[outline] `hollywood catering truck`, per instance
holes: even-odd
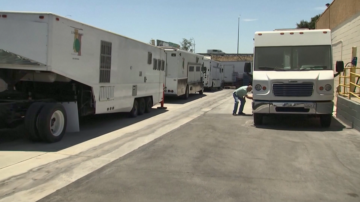
[[[66,132],[74,132],[79,131],[79,117],[97,114],[128,112],[133,117],[149,112],[152,106],[162,101],[163,87],[165,80],[165,53],[163,49],[116,34],[103,30],[50,13],[6,12],[0,12],[0,127],[11,127],[21,122],[25,123],[26,130],[30,139],[51,142],[60,141]]]
[[[245,66],[245,72],[249,73],[252,67],[253,87],[253,100],[252,104],[254,124],[258,125],[262,124],[263,116],[271,114],[301,114],[318,116],[322,127],[329,127],[331,123],[333,109],[334,87],[334,77],[344,70],[344,64],[341,60],[336,62],[336,70],[337,74],[334,75],[332,54],[331,30],[327,29],[319,29],[317,30],[296,30],[256,32],[254,39],[254,51],[253,68],[249,62]]]

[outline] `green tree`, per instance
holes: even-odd
[[[303,20],[300,21],[300,23],[297,23],[297,28],[304,28],[315,29],[316,21],[319,19],[320,15],[321,14],[317,15],[311,18],[310,22]]]
[[[192,39],[187,39],[183,38],[183,39],[180,43],[181,48],[182,50],[191,51],[191,49],[190,49],[193,45]]]

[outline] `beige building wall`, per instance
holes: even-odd
[[[316,23],[316,29],[332,29],[332,40],[333,62],[335,68],[336,61],[342,60],[346,64],[352,60],[352,47],[358,47],[359,51],[358,50],[357,56],[359,59],[360,51],[360,0],[334,0],[330,6],[325,10]],[[335,77],[334,86],[337,86],[339,83],[339,77]],[[359,92],[359,89],[356,90]]]
[[[328,28],[332,29],[337,27],[346,20],[347,20],[352,17],[359,12],[360,12],[360,0],[334,0],[331,4],[324,12],[320,17],[317,22],[316,25],[316,29],[323,29]]]

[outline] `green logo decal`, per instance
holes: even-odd
[[[73,50],[75,54],[76,52],[78,56],[81,56],[81,40],[82,34],[80,34],[78,29],[75,28],[73,33],[74,35]]]

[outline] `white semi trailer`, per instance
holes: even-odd
[[[189,94],[193,94],[199,92],[199,94],[203,94],[204,89],[203,80],[203,74],[201,70],[203,65],[204,56],[181,50],[174,48],[164,48],[166,55],[166,71],[165,92],[165,96],[183,96],[186,100],[189,96]]]
[[[300,114],[320,117],[320,122],[323,127],[330,127],[333,112],[334,84],[334,77],[344,70],[344,64],[341,60],[336,62],[336,70],[337,74],[334,75],[333,65],[331,35],[331,30],[327,29],[319,29],[317,30],[287,30],[256,32],[254,39],[253,86],[253,101],[252,105],[253,111],[254,124],[258,125],[262,124],[263,116],[271,114]],[[251,72],[251,63],[245,64],[245,72]]]
[[[204,61],[204,65],[202,69],[203,73],[203,77],[204,89],[207,90],[212,90],[216,89],[220,90],[222,88],[223,80],[223,69],[221,63],[217,61],[211,60],[211,57],[205,56]]]
[[[79,131],[79,117],[97,114],[128,112],[134,117],[149,112],[151,108],[162,100],[163,87],[165,75],[165,52],[160,48],[78,22],[50,13],[0,12],[0,86],[0,126],[8,127],[20,122],[24,121],[30,139],[51,142],[56,142],[61,140],[65,132]]]

